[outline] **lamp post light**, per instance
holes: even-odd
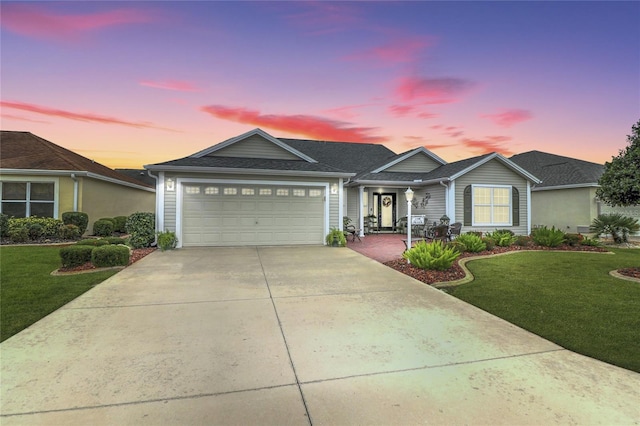
[[[405,191],[407,203],[407,249],[411,249],[412,245],[411,237],[412,233],[411,228],[412,221],[411,216],[411,207],[414,194],[410,187]]]

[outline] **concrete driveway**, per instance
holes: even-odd
[[[386,267],[351,250],[320,247],[251,247],[187,249],[153,253],[1,345],[1,424],[156,425],[224,424],[323,425],[367,424],[639,424],[640,420],[640,375],[571,352]]]

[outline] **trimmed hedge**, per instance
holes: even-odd
[[[62,215],[62,220],[65,225],[76,225],[80,230],[80,235],[82,235],[86,232],[88,225],[88,214],[83,212],[63,212]]]
[[[126,233],[126,222],[128,218],[128,216],[117,216],[113,218],[114,224],[114,231],[120,233]]]
[[[9,227],[8,222],[9,218],[8,214],[0,213],[0,237],[4,237],[3,238],[8,236]]]
[[[98,239],[84,239],[77,242],[76,245],[77,245],[94,246],[92,247],[107,245],[112,244],[105,238],[102,238]]]
[[[92,252],[95,247],[84,245],[80,245],[76,244],[71,246],[61,248],[59,253],[62,261],[62,266],[65,268],[70,268],[79,266],[83,265],[88,262],[92,260]]]
[[[148,212],[136,212],[129,216],[126,222],[126,232],[130,235],[129,244],[134,248],[139,248],[150,247],[155,239],[155,214]]]
[[[93,228],[93,234],[96,236],[107,237],[112,235],[114,231],[114,223],[112,219],[99,219],[94,223]]]
[[[93,248],[91,254],[91,262],[97,267],[126,266],[128,265],[130,256],[130,250],[127,246],[121,245],[106,245]]]

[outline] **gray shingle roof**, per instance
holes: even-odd
[[[534,188],[548,188],[557,186],[574,185],[596,185],[604,170],[604,166],[599,164],[576,159],[538,151],[530,151],[525,153],[514,155],[509,159],[543,181]]]
[[[156,166],[183,167],[203,168],[242,169],[248,169],[282,171],[317,172],[336,173],[345,173],[345,171],[320,162],[314,163],[298,160],[288,160],[253,158],[220,157],[205,156],[200,158],[188,157],[169,161],[157,164]]]

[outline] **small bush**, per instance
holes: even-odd
[[[63,268],[71,268],[83,265],[91,260],[92,254],[94,247],[89,246],[85,245],[75,245],[64,247],[59,252],[61,259]]]
[[[18,226],[10,227],[8,232],[8,236],[11,241],[17,243],[27,242],[29,239],[29,234],[28,230],[26,226],[22,225],[23,226]]]
[[[330,232],[325,236],[325,241],[328,246],[337,246],[342,247],[346,246],[346,237],[343,231],[336,228],[331,228]]]
[[[8,219],[8,223],[9,233],[12,229],[21,228],[25,228],[27,232],[27,238],[28,240],[32,234],[35,237],[31,239],[48,238],[54,238],[58,237],[60,233],[60,229],[63,225],[62,220],[47,217],[43,217],[31,216],[32,217],[20,218],[12,218]]]
[[[95,247],[100,246],[107,245],[111,244],[105,239],[102,238],[98,239],[84,239],[77,242],[76,245],[91,246]]]
[[[556,247],[562,244],[565,240],[565,236],[564,232],[554,227],[550,229],[544,225],[543,227],[537,228],[532,232],[532,238],[535,244],[546,247]]]
[[[486,234],[486,238],[492,239],[496,246],[505,247],[509,247],[515,242],[517,238],[512,231],[507,229],[497,230],[492,233]]]
[[[62,215],[62,220],[65,225],[76,225],[80,230],[80,235],[83,235],[86,231],[88,224],[88,214],[83,212],[63,212]]]
[[[125,266],[128,265],[130,256],[130,250],[127,246],[121,245],[103,245],[105,246],[95,247],[91,253],[91,262],[97,267]]]
[[[126,222],[128,217],[126,216],[117,216],[113,218],[114,224],[114,232],[122,233],[126,233]]]
[[[445,270],[451,268],[455,260],[459,257],[460,253],[455,249],[450,247],[446,247],[441,241],[436,241],[429,243],[420,241],[412,248],[403,253],[403,257],[408,260],[414,266],[421,269],[440,270]]]
[[[583,238],[580,244],[584,246],[588,246],[599,247],[601,244],[597,239],[585,237],[586,238]]]
[[[126,240],[125,238],[115,237],[105,237],[100,239],[109,243],[107,244],[116,245],[124,245],[126,244]]]
[[[29,238],[32,240],[37,240],[41,238],[44,234],[44,229],[42,225],[38,223],[32,223],[28,226],[28,230]]]
[[[114,225],[112,220],[104,219],[100,219],[94,223],[93,228],[93,234],[96,236],[106,237],[112,235],[114,231]]]
[[[67,240],[75,240],[81,237],[80,229],[77,225],[69,224],[63,226],[60,230],[60,238]]]
[[[485,242],[478,235],[470,233],[460,235],[454,240],[462,245],[462,250],[467,252],[476,253],[486,250],[487,247]]]
[[[145,212],[137,212],[129,216],[126,222],[126,232],[130,234],[129,243],[133,248],[142,248],[151,246],[155,238],[155,216],[153,213]]]
[[[161,250],[162,251],[174,249],[176,246],[178,241],[175,232],[166,231],[164,232],[159,232],[157,235],[157,243]]]
[[[576,246],[580,245],[583,239],[583,237],[581,234],[567,233],[565,235],[565,242],[570,246]]]
[[[495,244],[493,240],[494,239],[488,238],[486,236],[482,238],[482,240],[485,244],[486,245],[486,249],[489,251],[493,250],[495,248]]]
[[[8,224],[9,217],[7,214],[1,213],[0,214],[0,237],[4,238],[8,236],[9,227]]]
[[[519,236],[517,236],[515,241],[514,244],[523,247],[528,246],[531,241],[531,238],[527,236],[521,235]]]

